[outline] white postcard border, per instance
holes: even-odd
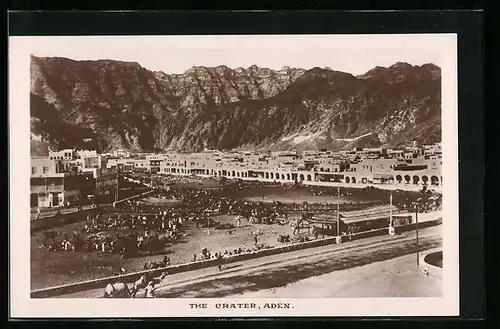
[[[457,34],[428,34],[428,38],[438,38],[442,61],[442,119],[443,177],[444,181],[443,198],[443,296],[438,298],[296,298],[289,299],[275,298],[171,299],[132,299],[128,300],[106,299],[30,299],[30,244],[29,201],[30,142],[29,103],[31,42],[37,38],[57,39],[65,37],[9,37],[9,113],[10,205],[10,316],[14,318],[77,317],[87,318],[132,317],[250,317],[313,316],[450,316],[459,315],[459,304],[458,173],[458,151]],[[293,309],[251,309],[225,310],[216,308],[215,303],[247,303],[284,302],[292,304]],[[237,36],[186,36],[186,42],[193,42],[197,39],[216,38],[221,42],[233,42]],[[208,303],[208,309],[190,309],[189,303]],[[307,38],[309,43],[314,43],[314,38],[323,40],[329,36],[303,36],[299,38]],[[333,35],[328,37],[356,38],[373,36],[368,35],[338,36]],[[415,35],[394,35],[395,38],[407,38],[409,44]],[[154,38],[159,41],[164,37],[133,37],[138,38]],[[279,38],[279,36],[257,36],[261,38]]]

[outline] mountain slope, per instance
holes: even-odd
[[[224,66],[212,68],[194,67],[183,74],[169,75],[162,72],[152,72],[136,64],[108,60],[96,61],[77,61],[61,58],[31,58],[31,113],[33,141],[46,143],[55,148],[73,145],[105,151],[122,148],[138,151],[150,151],[170,149],[196,151],[205,148],[230,149],[308,149],[387,145],[414,140],[421,142],[440,142],[440,69],[434,65],[413,66],[399,62],[388,68],[376,68],[360,76],[319,68],[307,70],[286,67],[277,71],[256,67],[231,69]]]

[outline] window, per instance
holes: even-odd
[[[43,169],[43,174],[44,174],[48,173],[49,169],[47,166],[44,166]]]
[[[36,174],[36,167],[32,167],[31,169],[32,175]]]

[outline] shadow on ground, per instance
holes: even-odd
[[[327,259],[323,258],[307,263],[260,270],[247,274],[215,279],[174,288],[168,289],[164,292],[157,291],[157,297],[162,298],[217,298],[242,293],[282,287],[300,280],[336,271],[343,270],[410,254],[417,251],[416,241],[410,241],[400,245],[390,245],[378,247],[374,251],[373,247],[367,247],[342,254],[341,258],[332,257]],[[442,243],[442,239],[433,237],[421,239],[419,245],[421,251],[439,247]]]

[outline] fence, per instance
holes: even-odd
[[[31,292],[31,298],[45,298],[82,291],[101,288],[110,283],[114,283],[118,281],[131,282],[135,281],[142,275],[147,273],[158,275],[164,272],[171,274],[190,271],[218,265],[218,260],[212,259],[165,267],[153,270],[149,270],[141,271],[119,276],[109,277],[77,283],[37,290]],[[286,245],[232,256],[227,259],[226,263],[238,262],[261,257],[274,255],[304,249],[328,245],[337,243],[335,237],[328,238]],[[343,242],[347,241],[364,239],[370,237],[388,235],[388,227],[380,229],[353,234],[349,236],[341,236]],[[441,219],[419,223],[419,228],[434,226],[442,223]],[[405,226],[416,228],[416,224],[409,225],[401,226],[396,228],[396,232],[405,232],[412,229]]]
[[[395,231],[396,234],[400,234],[409,231],[414,230],[417,228],[417,224],[415,223],[411,223],[413,224],[410,224],[399,226],[394,227]],[[442,218],[438,218],[438,219],[418,223],[418,227],[420,229],[438,225],[442,224]]]
[[[382,201],[359,201],[355,202],[341,203],[340,202],[339,207],[341,211],[351,211],[358,210],[373,206],[381,205],[386,204]],[[337,211],[337,205],[333,203],[327,204],[313,204],[309,203],[307,207],[308,207],[308,211]],[[303,208],[302,203],[296,203],[295,206],[291,203],[282,203],[283,209],[290,211],[302,211]]]
[[[146,196],[155,192],[155,190],[151,190],[133,196],[116,201],[113,203],[113,207],[115,207],[120,204],[129,201],[134,200],[138,198],[142,198]]]
[[[85,220],[88,213],[95,210],[95,208],[93,208],[62,214],[56,215],[58,214],[52,216],[30,221],[30,229],[32,233],[68,224],[74,223]]]
[[[49,229],[56,227],[74,223],[84,221],[89,213],[95,210],[97,208],[86,209],[78,210],[71,212],[60,214],[56,214],[50,217],[46,217],[35,220],[30,220],[30,227],[31,233]],[[151,190],[131,197],[120,200],[114,203],[114,205],[138,198],[146,196],[155,191]],[[113,209],[114,212],[117,209]]]

